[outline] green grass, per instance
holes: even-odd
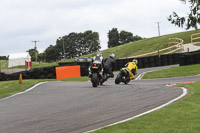
[[[200,129],[200,114],[199,116],[200,108],[200,90],[199,85],[200,87],[200,82],[195,83],[183,85],[184,87],[189,88],[189,95],[185,98],[182,100],[168,106],[159,110],[153,112],[129,121],[109,127],[104,128],[93,133],[199,133]]]
[[[108,57],[110,53],[114,53],[116,56],[116,58],[122,58],[127,57],[134,56],[138,55],[155,51],[168,47],[168,39],[171,38],[179,38],[184,40],[184,44],[190,43],[190,38],[191,34],[197,33],[200,32],[200,30],[192,30],[194,31],[189,31],[172,34],[165,35],[158,37],[149,38],[142,40],[137,41],[122,45],[111,48],[101,51],[104,57]],[[92,57],[96,54],[95,53],[91,53],[93,54],[84,55],[84,57]]]
[[[8,67],[8,60],[0,60],[0,69],[7,69]]]
[[[165,35],[158,37],[149,38],[142,40],[137,41],[122,45],[111,48],[101,51],[103,55],[104,58],[109,56],[111,54],[109,53],[114,53],[116,55],[116,59],[121,58],[127,57],[134,56],[138,55],[155,51],[168,47],[168,39],[171,38],[180,38],[184,40],[184,44],[190,43],[190,38],[191,34],[197,33],[200,32],[200,30],[192,30],[194,31],[189,31],[172,34]],[[54,62],[52,63],[33,63],[33,67],[31,68],[35,68],[47,66],[52,66],[57,65],[58,62]],[[92,54],[85,55],[82,57],[92,57],[96,54],[94,53],[90,53]],[[75,59],[71,59],[62,62],[73,62],[74,60]],[[26,66],[21,66],[19,67],[13,67],[16,68],[23,68]]]
[[[32,67],[30,68],[36,68],[43,67],[54,66],[58,65],[58,62],[54,62],[50,63],[44,62],[41,63],[37,62],[32,62]],[[3,69],[14,69],[18,68],[25,69],[25,65],[12,67],[10,68],[8,68],[8,60],[0,60],[0,68]]]
[[[198,43],[196,44],[193,45],[200,46],[200,43]]]
[[[156,71],[146,73],[143,77],[142,79],[146,79],[161,78],[177,77],[184,76],[191,76],[195,75],[200,74],[200,64],[196,65],[189,65],[185,66],[175,67],[170,68]]]
[[[115,47],[108,49],[102,51],[104,57],[110,56],[109,55],[110,53],[114,53],[116,54],[116,58],[120,58],[133,56],[138,55],[155,51],[168,47],[168,39],[171,38],[180,38],[184,40],[184,44],[190,43],[190,38],[191,34],[197,33],[200,32],[200,30],[196,30],[192,31],[189,31],[172,34],[160,36],[161,37],[155,37],[142,40],[130,43]],[[95,55],[93,54],[89,55],[91,56]]]
[[[57,66],[59,62],[74,62],[74,59],[70,59],[66,61],[60,61],[48,63],[49,62],[39,62],[41,63],[37,62],[32,62],[32,67],[30,68],[37,68],[44,67],[53,66]],[[8,60],[0,60],[0,69],[17,69],[15,68],[25,69],[25,65],[12,67],[10,68],[8,68]]]
[[[58,65],[58,62],[47,63],[47,62],[42,63],[36,62],[32,62],[32,67],[30,68],[38,68],[43,67],[54,66]],[[25,66],[26,65],[21,65],[23,66],[16,66],[9,69],[13,69],[18,68],[23,68],[24,70]]]
[[[85,77],[71,78],[58,80],[54,79],[43,79],[27,80],[23,80],[23,83],[21,84],[20,85],[18,80],[6,81],[1,81],[0,84],[0,99],[17,93],[24,91],[34,85],[40,82],[51,81],[71,81],[69,82],[76,81],[88,81],[89,79],[88,77],[84,76]]]

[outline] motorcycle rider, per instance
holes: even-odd
[[[102,64],[100,65],[103,66],[103,57],[101,52],[97,52],[96,56],[93,57],[91,63],[90,62],[89,73],[89,78],[91,78],[91,68],[90,68],[94,63],[98,64]],[[101,76],[103,72],[103,68],[101,68],[100,74]]]
[[[123,69],[127,70],[129,72],[129,76],[131,80],[135,78],[135,76],[137,73],[137,69],[138,69],[137,65],[138,61],[135,59],[134,58],[132,62],[128,62]]]
[[[109,57],[103,60],[104,67],[104,71],[107,75],[108,73],[108,76],[113,78],[114,76],[113,71],[116,63],[115,58],[115,54],[111,53]]]

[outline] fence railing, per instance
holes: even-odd
[[[139,55],[127,57],[126,58],[135,58],[142,57],[150,55],[162,55],[160,54],[162,51],[163,53],[161,54],[168,54],[173,53],[179,50],[181,51],[184,50],[183,40],[179,38],[169,38],[168,41],[168,47],[166,48],[155,51],[152,52]],[[120,59],[124,59],[125,58],[120,58]],[[164,51],[168,51],[167,52],[163,52]]]
[[[197,39],[200,39],[200,33],[193,34],[191,35],[191,43],[193,42],[193,40],[197,40]],[[199,35],[199,36],[198,35]],[[198,37],[197,36],[198,36]]]

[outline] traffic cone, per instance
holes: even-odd
[[[20,74],[19,80],[19,84],[22,84],[22,74]]]

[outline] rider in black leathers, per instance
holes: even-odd
[[[104,73],[108,74],[110,78],[111,76],[113,79],[114,75],[113,72],[116,62],[114,58],[115,58],[115,54],[112,53],[112,55],[111,53],[109,57],[104,59],[103,61],[104,69]]]

